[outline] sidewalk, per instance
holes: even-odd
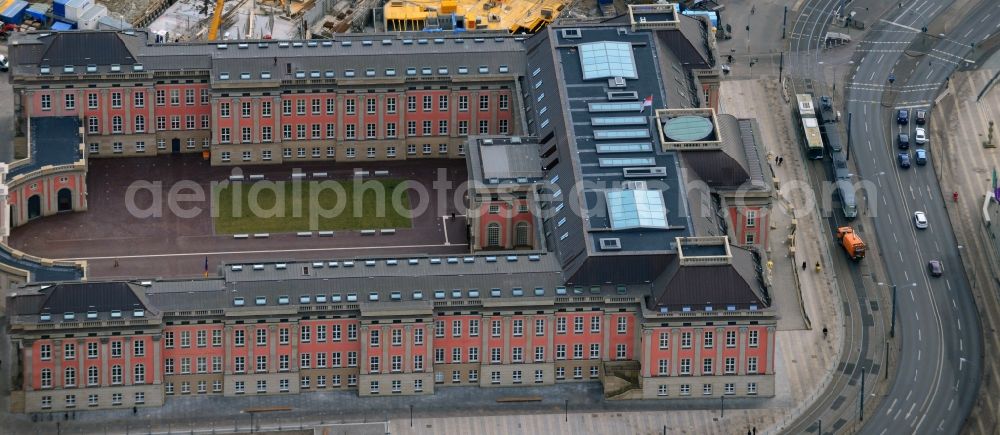
[[[738,117],[752,117],[758,119],[759,135],[767,148],[767,161],[780,184],[771,218],[770,259],[775,263],[771,275],[775,289],[775,299],[780,315],[776,340],[776,402],[786,403],[781,420],[791,422],[822,393],[831,378],[843,340],[843,317],[841,300],[830,272],[826,234],[817,214],[811,191],[803,192],[802,186],[808,186],[808,180],[796,137],[789,129],[789,121],[781,115],[787,105],[781,98],[776,80],[743,80],[722,82],[720,113],[728,113]],[[794,212],[797,223],[794,236],[795,255],[790,255],[788,241],[792,218],[790,210]],[[785,158],[781,166],[773,165],[777,155]],[[818,274],[813,267],[818,260],[824,268]],[[828,326],[829,336],[824,340],[822,333],[823,326]],[[799,265],[807,262],[807,269],[803,271]]]

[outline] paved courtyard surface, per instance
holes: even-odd
[[[409,194],[411,208],[427,210],[413,216],[411,228],[398,229],[394,235],[361,236],[359,231],[336,231],[334,237],[299,237],[294,233],[272,234],[266,239],[234,239],[232,235],[214,233],[209,204],[211,182],[228,180],[234,167],[213,167],[196,155],[169,156],[146,158],[91,159],[88,175],[88,211],[41,218],[14,230],[10,238],[10,246],[28,253],[54,259],[87,259],[91,278],[165,277],[190,277],[203,275],[205,258],[209,259],[209,271],[214,274],[221,262],[268,260],[319,259],[416,253],[438,254],[467,252],[467,234],[460,197],[454,201],[455,188],[467,179],[464,162],[459,160],[430,160],[349,164],[309,163],[247,167],[240,167],[244,176],[259,174],[271,181],[290,181],[293,168],[309,175],[305,180],[350,179],[356,170],[389,172],[388,177],[414,181],[425,187],[426,195]],[[135,217],[127,207],[127,191],[136,180],[162,183],[162,217]],[[191,219],[172,213],[167,200],[171,187],[182,181],[195,183],[205,191],[204,201],[182,203],[181,209],[201,208],[202,212]],[[149,209],[154,197],[147,189],[135,194],[133,202],[143,209]],[[442,198],[432,188],[440,173],[440,179],[451,181],[452,187],[442,190]],[[326,172],[328,177],[313,177],[316,172]],[[454,221],[449,218],[452,211],[458,215]]]

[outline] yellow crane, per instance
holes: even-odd
[[[213,14],[208,34],[208,39],[213,40],[217,39],[219,30],[221,24],[224,2],[226,0],[216,0],[216,5]]]

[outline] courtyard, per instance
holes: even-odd
[[[198,155],[170,155],[144,158],[91,158],[88,174],[88,211],[40,218],[12,230],[9,246],[34,255],[55,259],[79,259],[88,261],[88,278],[190,278],[204,276],[206,258],[212,275],[221,263],[234,262],[309,260],[360,257],[386,257],[403,254],[454,254],[468,252],[468,237],[461,198],[455,199],[455,189],[467,179],[464,160],[436,160],[344,163],[313,162],[245,167],[212,167]],[[366,196],[359,211],[352,207],[331,218],[319,218],[317,231],[310,231],[307,221],[290,217],[293,204],[286,202],[290,214],[270,218],[234,219],[223,206],[216,210],[210,205],[215,192],[224,197],[230,178],[252,179],[291,186],[294,178],[309,186],[311,182],[350,186],[359,171],[370,175],[363,179],[387,188],[382,204],[387,211],[380,216],[371,213],[381,202]],[[396,212],[389,204],[394,190],[405,182],[407,186],[397,196],[405,208]],[[353,203],[353,187],[346,187],[343,201]],[[256,199],[262,205],[272,205],[262,193]],[[320,199],[318,205],[330,210],[328,199]],[[249,233],[249,238],[235,238],[237,233]],[[245,182],[244,196],[254,183]],[[305,180],[292,174],[309,175]]]

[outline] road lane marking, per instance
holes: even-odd
[[[947,286],[950,291],[951,289],[950,280],[946,280],[946,286]],[[954,305],[954,298],[952,298],[952,301]]]
[[[891,404],[887,410],[886,414],[887,416],[891,414],[891,412],[898,400],[898,398],[894,398],[893,402]]]
[[[921,358],[921,354],[922,354],[921,350],[918,349],[917,360],[919,361]]]
[[[901,251],[896,252],[899,254],[900,260],[902,262],[904,261]]]
[[[919,428],[923,421],[926,417],[926,413],[925,413],[921,415],[920,419],[916,422],[916,426],[914,428],[914,433],[917,433]]]
[[[898,243],[898,239],[896,235],[896,233],[892,233],[894,240],[894,242]]]
[[[918,341],[922,341],[922,330],[918,329]]]
[[[956,306],[954,298],[951,299],[953,306],[953,308],[957,310],[957,306]],[[950,287],[949,288],[950,290]]]
[[[911,407],[907,413],[904,418],[904,420],[908,420],[912,414],[913,411],[916,405],[916,403],[912,403]]]
[[[909,400],[911,396],[913,391],[911,389],[906,396],[904,400],[904,402],[909,401]]]
[[[884,52],[883,54],[880,54],[876,62],[877,63],[881,63],[884,56]]]
[[[912,288],[908,290],[911,297],[911,301],[915,301],[914,294],[913,296]]]
[[[961,320],[959,319],[957,319],[957,324],[958,330],[961,330],[962,329],[961,324]]]
[[[960,339],[960,351],[964,351],[964,340]],[[960,369],[961,371],[961,366]]]
[[[881,21],[885,23],[903,28],[912,32],[920,32],[920,30],[910,26],[905,25],[891,21],[883,19],[879,21]]]
[[[873,80],[876,73],[877,72],[873,71],[870,77],[870,80]]]
[[[954,399],[952,398],[949,403],[947,410],[950,411],[952,408],[954,403]]]
[[[919,316],[917,312],[915,311],[914,313],[917,320],[919,321]]]
[[[869,125],[867,121],[865,123],[865,131],[868,132],[869,130]],[[869,144],[870,146],[870,142],[869,140]]]

